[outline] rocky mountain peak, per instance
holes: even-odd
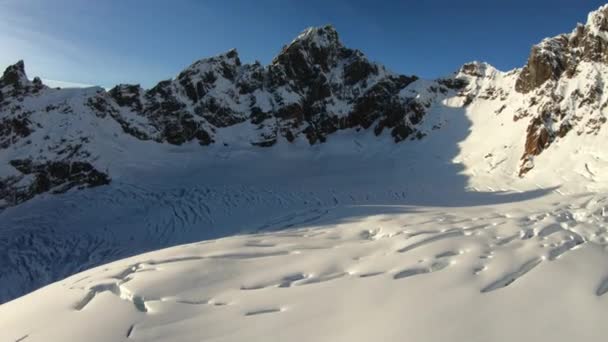
[[[301,33],[294,39],[290,45],[297,44],[306,44],[310,45],[313,44],[320,48],[324,48],[340,46],[342,45],[339,39],[339,35],[335,28],[331,25],[326,25],[324,26],[316,27],[312,27],[308,28]]]
[[[564,75],[571,77],[575,75],[581,62],[591,62],[608,63],[608,5],[604,5],[597,10],[590,13],[586,25],[579,24],[570,34],[563,34],[550,38],[545,39],[540,43],[532,47],[527,64],[522,70],[516,84],[516,92],[527,93],[540,87],[550,80],[557,80]]]
[[[340,41],[338,34],[333,26],[327,24],[326,26],[309,28],[305,30],[292,41],[289,45],[285,46],[282,50],[274,59],[271,66],[282,68],[288,78],[308,81],[321,71],[326,73],[332,68],[336,66],[338,59],[350,56],[355,51],[346,49]]]
[[[597,10],[589,13],[587,22],[585,26],[592,32],[596,35],[603,33],[605,38],[605,35],[608,31],[608,4],[602,6]]]
[[[467,63],[462,66],[457,73],[457,76],[461,76],[464,75],[474,77],[489,77],[496,73],[497,71],[493,66],[485,62],[473,61],[468,63]]]
[[[188,69],[189,69],[203,65],[211,65],[225,63],[230,65],[239,66],[242,64],[239,58],[238,51],[235,49],[231,49],[227,51],[219,54],[212,57],[206,58],[201,59],[192,64]]]
[[[0,85],[3,87],[11,85],[16,88],[23,86],[29,83],[25,72],[25,68],[23,60],[21,60],[16,63],[6,68],[3,75],[0,79]]]
[[[233,79],[235,75],[234,74],[237,68],[241,66],[241,62],[236,49],[232,49],[228,51],[212,57],[200,59],[192,64],[178,75],[178,80],[185,76],[198,74],[199,75],[203,75],[209,73],[218,73],[227,79]],[[209,74],[206,78],[212,78]]]
[[[515,90],[520,93],[527,94],[529,99],[526,106],[518,110],[520,114],[516,115],[517,120],[524,116],[532,116],[527,132],[527,136],[520,175],[524,174],[534,167],[533,158],[548,148],[554,141],[564,138],[572,132],[578,135],[597,134],[607,120],[604,113],[608,104],[604,90],[604,75],[608,67],[608,5],[604,5],[597,10],[590,13],[586,24],[578,24],[572,32],[545,39],[533,47],[527,63],[519,74],[515,84]]]
[[[541,43],[532,47],[527,63],[522,70],[516,84],[516,91],[523,93],[527,93],[539,87],[550,79],[557,80],[568,67],[571,57],[568,50],[569,40],[567,35],[561,35],[556,37],[543,40]]]
[[[36,77],[31,82],[27,77],[24,62],[21,60],[16,63],[6,68],[0,80],[0,104],[6,99],[13,97],[21,97],[28,94],[35,94],[45,87],[40,78]]]

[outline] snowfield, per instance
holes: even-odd
[[[19,291],[24,278],[70,272],[74,269],[178,243],[205,240],[132,257],[87,270],[0,306],[0,341],[333,341],[405,340],[428,341],[462,340],[485,341],[535,340],[539,341],[602,340],[607,332],[602,320],[608,309],[604,294],[608,291],[607,216],[608,195],[594,187],[604,183],[599,172],[591,182],[574,167],[568,172],[537,168],[527,178],[516,177],[516,159],[510,172],[500,166],[505,177],[488,177],[489,162],[477,148],[461,150],[447,147],[473,145],[473,132],[458,144],[459,133],[478,118],[457,113],[444,119],[444,130],[419,141],[395,146],[381,137],[345,133],[321,146],[283,145],[264,150],[243,146],[215,147],[205,151],[214,158],[195,159],[188,147],[175,148],[161,160],[149,155],[125,166],[121,180],[105,187],[45,196],[2,212],[5,233],[11,227],[12,244],[7,246],[4,270],[18,269],[12,289]],[[577,165],[567,153],[559,156]],[[35,255],[31,246],[41,246]]]
[[[342,205],[294,212],[275,219],[272,228],[282,229],[187,244],[133,257],[89,270],[55,283],[0,307],[0,340],[7,341],[390,341],[404,340],[427,341],[568,341],[572,340],[601,341],[608,331],[603,319],[608,312],[605,294],[608,290],[608,256],[605,248],[607,225],[603,210],[607,200],[589,195],[564,198],[554,194],[539,200],[471,207],[427,207],[400,205]]]

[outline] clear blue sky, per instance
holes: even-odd
[[[422,1],[270,0],[175,0],[171,1],[149,0],[0,0],[0,69],[24,58],[29,77],[38,76],[49,79],[109,86],[122,82],[139,83],[148,88],[160,80],[172,77],[195,60],[237,48],[243,61],[268,63],[276,53],[306,27],[331,23],[337,28],[342,40],[347,46],[361,50],[374,60],[397,72],[431,78],[448,74],[467,61],[485,60],[503,71],[521,66],[525,61],[531,46],[545,37],[571,31],[577,22],[585,22],[587,13],[602,5],[604,1],[582,0],[448,0]]]

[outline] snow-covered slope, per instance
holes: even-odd
[[[92,269],[60,281],[0,307],[0,339],[8,341],[329,341],[447,341],[569,341],[574,340],[603,341],[608,330],[603,321],[608,311],[605,294],[608,289],[608,255],[605,249],[607,221],[602,214],[607,198],[586,197],[568,198],[569,205],[537,200],[498,205],[460,208],[375,205],[338,206],[280,216],[269,227],[279,231],[225,238],[176,247],[142,255]]]
[[[9,329],[0,329],[1,340],[174,340],[420,340],[599,340],[606,332],[599,321],[605,312],[606,272],[606,205],[608,188],[604,81],[608,75],[607,6],[601,7],[572,33],[545,40],[533,48],[528,63],[521,69],[502,72],[483,62],[470,62],[448,77],[432,81],[397,75],[343,45],[332,26],[308,29],[286,46],[268,66],[241,63],[235,50],[193,63],[175,78],[146,91],[137,85],[120,85],[108,91],[101,88],[52,89],[26,77],[23,62],[9,68],[0,80],[0,193],[0,302],[5,302],[81,271],[85,271],[0,306],[0,322],[8,322]],[[186,243],[195,243],[136,256],[145,252]],[[127,256],[132,258],[86,270]]]

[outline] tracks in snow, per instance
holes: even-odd
[[[45,216],[32,213],[17,220],[4,220],[0,226],[9,225],[11,229],[0,227],[0,256],[7,261],[0,266],[0,301],[8,299],[65,276],[112,260],[177,243],[199,240],[210,234],[222,234],[215,228],[237,216],[258,215],[256,224],[225,224],[234,230],[241,229],[263,232],[287,236],[299,228],[335,223],[331,211],[342,206],[379,202],[383,198],[397,198],[406,192],[397,191],[372,193],[341,193],[331,189],[319,192],[300,191],[282,192],[275,189],[260,189],[242,186],[202,187],[156,191],[126,185],[121,188],[106,189],[97,194],[84,191],[66,197],[56,203],[58,209]],[[471,266],[472,272],[480,276],[493,267],[494,252],[525,244],[535,243],[539,245],[538,256],[550,261],[558,260],[587,242],[608,243],[608,225],[604,214],[608,201],[601,199],[591,199],[577,206],[563,206],[556,209],[524,217],[509,217],[508,213],[479,218],[461,217],[450,212],[427,215],[432,220],[422,220],[410,229],[392,232],[409,239],[394,251],[405,254],[421,253],[437,244],[486,236],[491,239],[488,256],[480,255],[480,263]],[[273,242],[251,240],[243,247],[269,249],[254,255],[241,252],[221,253],[203,256],[207,258],[234,259],[288,255],[289,250],[277,251]],[[121,225],[116,225],[97,214],[98,205],[87,207],[97,200],[102,206],[119,211],[118,219],[126,221]],[[461,252],[457,247],[435,252],[435,259],[458,257]],[[60,226],[61,213],[70,210],[84,215],[78,220],[73,222],[69,216]],[[390,273],[387,269],[364,272],[356,277],[365,278]],[[378,235],[375,226],[361,233],[367,240],[374,241]],[[341,236],[335,236],[334,240],[329,239],[324,249],[340,243]],[[266,210],[285,213],[269,220]],[[289,247],[303,251],[321,248],[309,245],[301,248]],[[294,270],[293,274],[313,274],[302,270]],[[322,280],[317,276],[316,280],[299,278],[298,282]],[[423,272],[427,266],[420,266],[420,275],[434,272]],[[93,227],[86,231],[78,230],[84,225]],[[604,287],[598,285],[598,292],[606,293]],[[86,221],[88,211],[96,213]],[[503,278],[499,277],[487,283],[499,282]],[[280,278],[272,284],[281,284]]]

